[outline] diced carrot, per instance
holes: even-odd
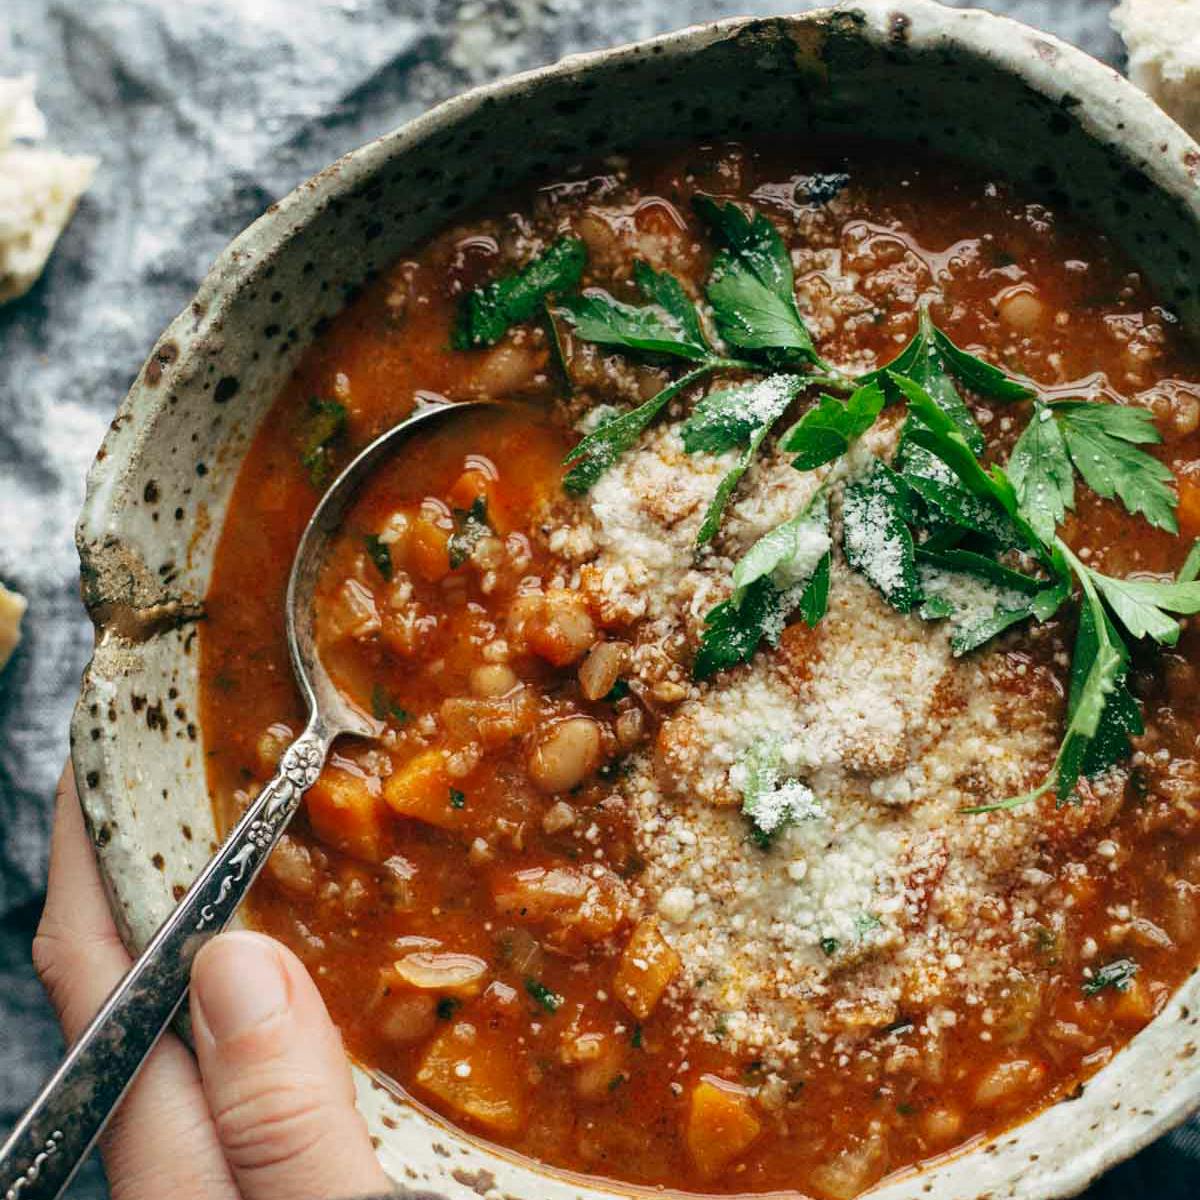
[[[1134,978],[1128,982],[1124,988],[1118,992],[1113,1007],[1113,1015],[1119,1022],[1135,1027],[1139,1027],[1145,1024],[1155,1015],[1154,998],[1148,986],[1140,978]]]
[[[416,1083],[439,1099],[458,1115],[497,1133],[514,1134],[523,1127],[526,1116],[526,1092],[519,1050],[513,1045],[510,1030],[495,1031],[461,1020],[442,1032],[430,1043],[416,1076]]]
[[[380,795],[377,781],[334,767],[327,767],[306,795],[305,799],[309,821],[318,837],[331,846],[368,861],[379,861],[387,811]]]
[[[715,1076],[705,1074],[690,1092],[687,1114],[686,1139],[689,1152],[702,1178],[711,1179],[745,1151],[761,1134],[762,1124],[755,1112],[753,1101],[744,1088]]]
[[[1200,535],[1200,479],[1188,473],[1182,473],[1177,477],[1178,496],[1177,519],[1181,537],[1191,540]]]
[[[450,570],[449,551],[450,530],[435,522],[424,511],[412,524],[407,547],[408,560],[412,567],[422,578],[431,583],[440,581]]]
[[[492,481],[483,471],[468,469],[461,474],[447,495],[447,500],[452,507],[461,510],[469,510],[474,502],[480,497],[490,501]]]
[[[579,593],[564,589],[551,589],[524,625],[523,633],[527,648],[556,666],[563,667],[579,661],[593,645],[596,637],[596,628],[583,597]]]
[[[449,830],[461,829],[464,821],[463,810],[452,805],[451,783],[443,753],[435,748],[420,753],[398,768],[383,784],[383,798],[394,813]]]
[[[647,1019],[682,966],[679,954],[665,941],[654,920],[642,919],[635,928],[619,962],[614,978],[614,989],[619,1000],[639,1019]]]

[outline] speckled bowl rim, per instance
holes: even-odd
[[[906,38],[916,16],[923,39],[982,56],[1045,97],[1061,95],[1065,79],[1080,103],[1078,123],[1095,138],[1122,148],[1157,189],[1176,200],[1200,229],[1200,194],[1197,190],[1200,148],[1156,106],[1115,71],[1061,41],[1008,18],[978,10],[944,8],[930,0],[864,0],[786,18],[738,18],[696,26],[631,45],[566,57],[558,63],[466,92],[343,157],[272,206],[221,253],[190,303],[163,335],[120,408],[91,471],[77,536],[88,604],[98,638],[122,637],[129,628],[182,617],[203,597],[178,596],[165,601],[160,583],[132,566],[121,537],[124,477],[165,400],[156,383],[200,345],[263,258],[274,252],[326,205],[349,194],[382,164],[483,106],[518,100],[536,82],[585,75],[598,66],[648,52],[685,55],[757,25],[805,26],[828,18],[832,11],[863,14],[868,39]],[[1194,1074],[1183,1092],[1103,1145],[1081,1146],[1069,1165],[1040,1181],[1018,1178],[1010,1194],[1048,1199],[1076,1195],[1105,1170],[1139,1150],[1200,1107],[1200,1073]],[[89,709],[112,691],[94,663],[87,669],[72,731],[73,762],[80,779],[95,774],[101,789],[109,781],[105,739],[88,738]],[[96,835],[98,809],[84,793],[84,805],[121,933],[131,948],[143,944],[150,930],[139,919],[139,897]],[[916,1194],[925,1171],[882,1180],[869,1194],[882,1199]],[[605,1196],[643,1193],[615,1184],[580,1182],[578,1193]],[[954,1157],[974,1157],[982,1148],[973,1146]],[[509,1158],[502,1150],[492,1155],[499,1165]],[[564,1180],[563,1173],[549,1172],[546,1179]]]

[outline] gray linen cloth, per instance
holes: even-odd
[[[0,579],[28,594],[27,640],[0,681],[0,1134],[10,1126],[62,1051],[57,1029],[29,965],[29,947],[41,903],[53,786],[66,753],[68,717],[92,637],[78,600],[72,529],[88,464],[117,405],[156,336],[188,299],[218,251],[268,205],[346,150],[390,129],[464,87],[562,56],[744,11],[739,3],[632,0],[605,6],[586,0],[185,0],[1,0],[0,76],[35,72],[55,146],[104,159],[96,182],[51,260],[46,276],[24,300],[0,309]],[[1156,1193],[1158,1200],[1200,1196],[1200,1126],[1170,1136],[1092,1190],[1094,1197]],[[1108,28],[1106,0],[994,0],[990,6],[1057,33],[1100,57],[1119,63],[1120,46]],[[105,1195],[103,1175],[93,1162],[70,1189],[75,1200]],[[772,0],[754,8],[765,15],[815,6]]]

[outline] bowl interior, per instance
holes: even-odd
[[[363,282],[415,244],[496,191],[577,161],[661,138],[709,140],[776,133],[839,135],[909,143],[984,164],[1113,236],[1157,283],[1160,296],[1192,326],[1200,326],[1200,301],[1191,271],[1200,243],[1195,181],[1200,149],[1118,74],[1053,39],[1001,18],[916,0],[893,4],[867,0],[790,19],[729,22],[581,58],[452,100],[409,126],[343,158],[280,202],[226,250],[190,305],[163,335],[123,405],[93,469],[78,534],[86,602],[97,624],[97,644],[73,725],[74,760],[87,816],[122,933],[132,946],[142,946],[216,844],[198,718],[196,638],[215,545],[240,462],[259,422],[306,346]],[[1076,1097],[986,1146],[878,1189],[878,1197],[1063,1196],[1077,1191],[1102,1168],[1137,1148],[1200,1102],[1200,1079],[1186,1069],[1197,1047],[1200,984],[1194,976],[1164,1013]],[[356,1070],[360,1099],[385,1164],[398,1181],[450,1196],[525,1195],[546,1200],[629,1193],[531,1168],[448,1128]]]

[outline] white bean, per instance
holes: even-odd
[[[529,765],[530,778],[539,789],[547,793],[555,793],[567,791],[581,782],[594,770],[600,760],[601,748],[600,726],[589,717],[575,716],[557,722],[543,735],[534,748]]]

